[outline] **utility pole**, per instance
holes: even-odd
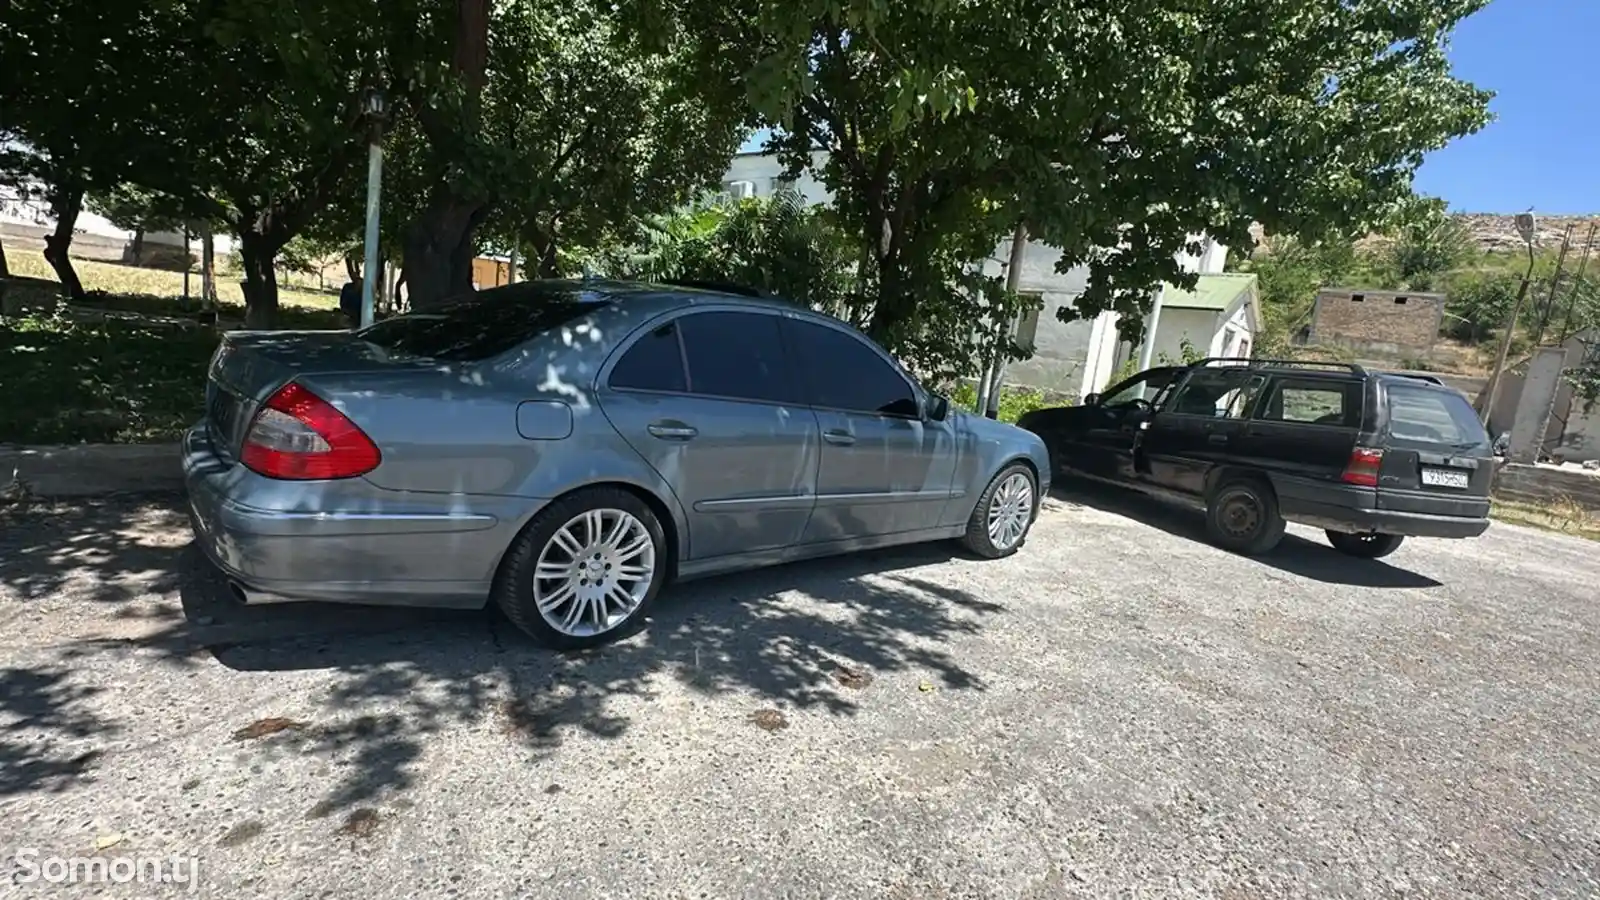
[[[1535,346],[1541,345],[1550,321],[1554,313],[1554,305],[1564,267],[1564,262],[1569,249],[1573,226],[1570,222],[1565,230],[1554,275],[1550,283],[1544,308],[1540,317]]]
[[[368,170],[360,326],[365,328],[374,322],[376,281],[380,276],[378,260],[379,220],[382,168],[382,135],[385,98],[381,89],[369,89],[366,98],[366,111],[369,119]]]
[[[1139,366],[1140,371],[1146,371],[1152,367],[1154,360],[1155,341],[1164,297],[1164,285],[1159,285],[1154,291],[1151,311],[1147,318],[1145,333],[1140,347]]]
[[[1560,335],[1560,340],[1564,340],[1571,336],[1575,323],[1575,308],[1582,290],[1584,276],[1588,260],[1595,241],[1597,228],[1600,227],[1600,221],[1591,221],[1579,267],[1575,276],[1574,284],[1569,292],[1569,300],[1565,317]]]
[[[1485,393],[1485,403],[1481,413],[1482,422],[1487,426],[1494,410],[1518,320],[1528,289],[1534,266],[1533,243],[1536,235],[1535,231],[1536,221],[1532,211],[1516,215],[1516,226],[1525,243],[1528,255],[1528,265],[1510,315],[1505,327],[1495,366],[1492,371]]]

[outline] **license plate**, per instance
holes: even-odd
[[[1468,472],[1456,470],[1429,468],[1422,468],[1421,473],[1421,481],[1423,485],[1463,489],[1468,488],[1470,483]]]

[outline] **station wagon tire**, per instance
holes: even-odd
[[[1258,479],[1244,478],[1224,482],[1213,491],[1208,501],[1206,520],[1208,536],[1214,544],[1226,550],[1245,555],[1265,554],[1277,547],[1284,535],[1286,524],[1282,517],[1273,490]]]
[[[1036,480],[1030,468],[1022,463],[1014,463],[1001,470],[981,493],[970,516],[961,544],[968,551],[985,559],[999,559],[1015,553],[1025,543],[1039,500]]]
[[[645,621],[668,571],[667,546],[662,525],[648,505],[634,494],[618,488],[598,487],[581,490],[558,500],[536,515],[508,549],[492,590],[492,600],[516,626],[542,644],[558,650],[576,650],[605,644],[633,634]]]
[[[1330,543],[1335,550],[1353,557],[1368,559],[1378,559],[1392,554],[1403,542],[1405,536],[1388,534],[1354,534],[1331,531],[1326,532]]]

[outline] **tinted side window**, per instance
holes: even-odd
[[[695,394],[774,402],[795,402],[800,392],[793,387],[789,364],[781,335],[778,316],[756,313],[728,312],[708,312],[686,315],[680,319],[689,378],[689,390]]]
[[[625,353],[613,368],[609,380],[612,388],[676,392],[686,392],[687,383],[676,323],[668,323],[653,330],[636,341]]]
[[[819,407],[908,418],[920,417],[920,405],[906,379],[859,338],[840,330],[800,320],[784,320],[785,332],[811,403]]]
[[[1348,427],[1360,427],[1362,383],[1358,382],[1289,378],[1275,380],[1256,418],[1263,420]]]

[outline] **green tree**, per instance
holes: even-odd
[[[639,217],[676,209],[719,181],[744,134],[748,111],[741,91],[712,91],[695,83],[682,46],[657,53],[643,53],[623,41],[607,8],[586,0],[522,0],[497,11],[489,39],[490,70],[486,88],[483,133],[504,171],[491,200],[483,236],[507,249],[526,248],[528,274],[550,278],[562,274],[561,249],[593,245],[633,235]]]
[[[157,4],[129,3],[96,7],[91,16],[73,0],[12,0],[0,25],[0,179],[43,197],[56,223],[47,238],[45,255],[69,299],[82,299],[84,292],[68,253],[78,217],[90,192],[109,190],[132,179],[140,160],[164,153],[166,137],[157,111],[169,96],[184,96],[189,87],[166,62],[178,48]]]
[[[814,146],[830,150],[818,173],[866,249],[874,292],[871,331],[893,345],[920,333],[938,305],[964,294],[931,290],[986,253],[1020,220],[1036,238],[1062,249],[1061,267],[1089,266],[1089,285],[1067,317],[1116,310],[1136,335],[1150,288],[1163,281],[1189,285],[1174,258],[1194,234],[1212,234],[1231,246],[1246,246],[1250,222],[1314,242],[1330,235],[1364,233],[1410,198],[1412,175],[1424,153],[1485,124],[1487,94],[1451,76],[1444,49],[1450,30],[1486,0],[1397,0],[1383,3],[1306,0],[1196,4],[1180,0],[1149,0],[1111,5],[1030,0],[952,5],[934,0],[888,4],[839,0],[806,6],[758,0],[705,4],[684,1],[672,9],[701,33],[744,54],[752,101],[780,129],[776,144],[794,170],[809,164]]]
[[[1478,254],[1475,243],[1469,230],[1457,219],[1448,215],[1444,201],[1430,198],[1421,201],[1416,211],[1399,226],[1389,249],[1387,261],[1397,286],[1416,291],[1432,291],[1441,287],[1448,276],[1471,263]]]

